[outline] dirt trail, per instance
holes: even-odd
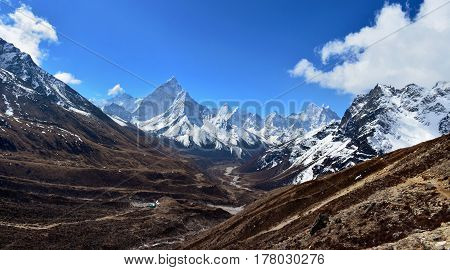
[[[241,211],[242,211],[245,205],[237,207],[228,206],[224,205],[219,205],[207,204],[207,206],[217,208],[219,208],[226,211],[232,215],[235,215]]]
[[[139,211],[134,209],[132,210],[128,210],[124,212],[113,215],[109,215],[101,217],[94,219],[83,220],[79,221],[67,222],[61,222],[44,225],[42,224],[24,224],[12,223],[0,221],[0,226],[14,227],[14,228],[30,230],[46,230],[54,228],[58,226],[69,225],[74,225],[89,222],[95,222],[109,220],[123,220],[124,218],[123,216],[136,211]]]

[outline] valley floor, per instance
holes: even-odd
[[[210,185],[206,179],[210,177],[199,173],[195,175],[191,179],[189,175],[175,175],[172,171],[155,173],[150,169],[140,169],[129,170],[105,167],[99,168],[77,168],[23,157],[19,160],[14,156],[5,155],[0,160],[0,246],[4,249],[163,249],[172,248],[189,237],[225,220],[242,209],[241,203],[248,202],[253,197],[235,191],[236,187],[227,183],[231,175],[225,175],[221,168],[212,168],[210,172],[222,174],[223,178],[212,175],[210,179],[219,179],[216,187]],[[156,209],[149,208],[148,204],[157,200],[161,203]],[[231,199],[228,194],[234,194]]]
[[[203,173],[198,170],[179,172],[141,167],[126,170],[115,167],[78,167],[25,157],[3,155],[0,160],[0,246],[4,249],[368,249],[449,249],[449,244],[450,148],[450,135],[376,158],[340,172],[295,186],[289,186],[266,192],[252,188],[255,182],[247,181],[245,174],[238,174],[238,163],[221,162],[206,166]],[[154,210],[148,204],[157,200],[161,203]]]

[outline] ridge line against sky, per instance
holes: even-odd
[[[139,77],[165,82],[173,73],[188,92],[198,100],[253,100],[257,97],[264,101],[270,100],[280,92],[298,83],[298,77],[309,79],[311,83],[283,98],[283,102],[297,100],[300,108],[302,101],[312,101],[317,104],[327,104],[341,115],[356,94],[366,91],[377,83],[391,84],[400,88],[403,82],[420,84],[429,87],[430,81],[449,80],[449,65],[435,58],[448,59],[449,50],[445,49],[450,40],[449,29],[449,7],[411,32],[432,36],[432,42],[425,37],[411,44],[412,33],[398,34],[376,50],[358,51],[367,43],[445,1],[438,0],[414,1],[391,1],[390,5],[381,1],[373,1],[369,4],[361,1],[316,1],[329,6],[325,11],[320,4],[298,1],[288,1],[281,3],[266,1],[233,1],[210,3],[194,0],[188,5],[179,0],[157,1],[140,5],[125,5],[127,1],[118,1],[111,5],[102,5],[103,1],[92,3],[88,1],[48,1],[44,3],[27,0],[21,2],[9,1],[15,9],[0,9],[0,36],[31,55],[38,64],[73,86],[83,95],[91,99],[107,99],[108,91],[119,85],[120,92],[127,92],[136,97],[148,95],[152,88],[93,58],[57,36],[57,30],[66,33],[70,33],[70,37],[118,63],[139,71]],[[344,64],[336,65],[332,72],[321,71],[321,66],[333,64],[337,59],[345,59]],[[325,80],[311,80],[311,74],[324,73]],[[37,23],[26,22],[20,12],[33,17]],[[379,64],[391,59],[398,60],[390,62],[385,66]],[[383,78],[378,70],[388,70]],[[405,44],[416,46],[404,51]],[[322,18],[328,18],[326,23],[319,23]],[[104,16],[98,16],[100,10],[104,11]],[[380,80],[387,77],[390,82]],[[295,60],[301,58],[295,67]],[[410,81],[417,78],[421,81]],[[432,52],[432,57],[426,58]]]

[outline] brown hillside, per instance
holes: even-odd
[[[450,186],[449,182],[450,170],[450,134],[409,148],[402,149],[381,157],[370,160],[340,172],[298,185],[281,188],[273,191],[263,198],[251,204],[241,212],[225,222],[218,225],[183,245],[184,249],[347,249],[386,248],[444,248],[446,241],[445,232],[448,232]]]

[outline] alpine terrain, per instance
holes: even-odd
[[[269,189],[274,187],[292,183],[300,183],[317,178],[320,175],[339,171],[371,158],[438,137],[450,133],[450,82],[439,82],[429,89],[412,84],[400,89],[383,85],[378,85],[366,94],[357,96],[340,121],[335,121],[325,126],[316,128],[297,138],[280,145],[272,147],[246,164],[241,168],[242,172],[251,173],[247,176],[257,182],[260,188]]]
[[[195,101],[181,86],[173,76],[171,79],[157,88],[153,92],[143,99],[130,99],[130,95],[122,94],[107,100],[108,105],[103,107],[103,111],[116,121],[131,124],[144,131],[173,141],[176,147],[180,146],[192,151],[200,152],[204,155],[219,152],[239,158],[248,158],[270,146],[278,145],[296,138],[311,130],[319,128],[339,119],[338,115],[326,106],[318,106],[312,103],[306,103],[299,114],[292,114],[286,117],[274,112],[263,119],[258,114],[245,112],[237,107],[231,107],[227,104],[223,104],[217,109],[206,107]],[[137,106],[127,106],[132,103]]]
[[[181,241],[184,236],[228,218],[230,213],[214,205],[232,205],[237,202],[230,196],[226,187],[202,169],[191,159],[165,147],[133,126],[121,126],[74,90],[36,65],[28,55],[0,38],[0,232],[0,246],[4,249],[39,249],[146,248],[164,246],[166,242]],[[161,209],[149,209],[148,204],[160,200]]]
[[[403,148],[382,156],[377,157],[341,171],[323,176],[314,181],[284,187],[270,192],[228,220],[188,240],[179,247],[185,249],[293,249],[297,250],[316,249],[449,249],[450,223],[449,207],[450,173],[450,134],[407,148]]]
[[[274,111],[262,116],[225,103],[215,107],[198,103],[173,77],[143,98],[136,98],[123,92],[96,106],[73,89],[35,64],[30,56],[0,38],[0,231],[0,246],[5,249],[164,249],[174,248],[195,249],[327,249],[448,248],[449,201],[450,83],[439,82],[429,89],[412,84],[400,89],[385,85],[377,85],[365,94],[357,96],[341,118],[327,106],[307,102],[298,112],[286,116]]]

